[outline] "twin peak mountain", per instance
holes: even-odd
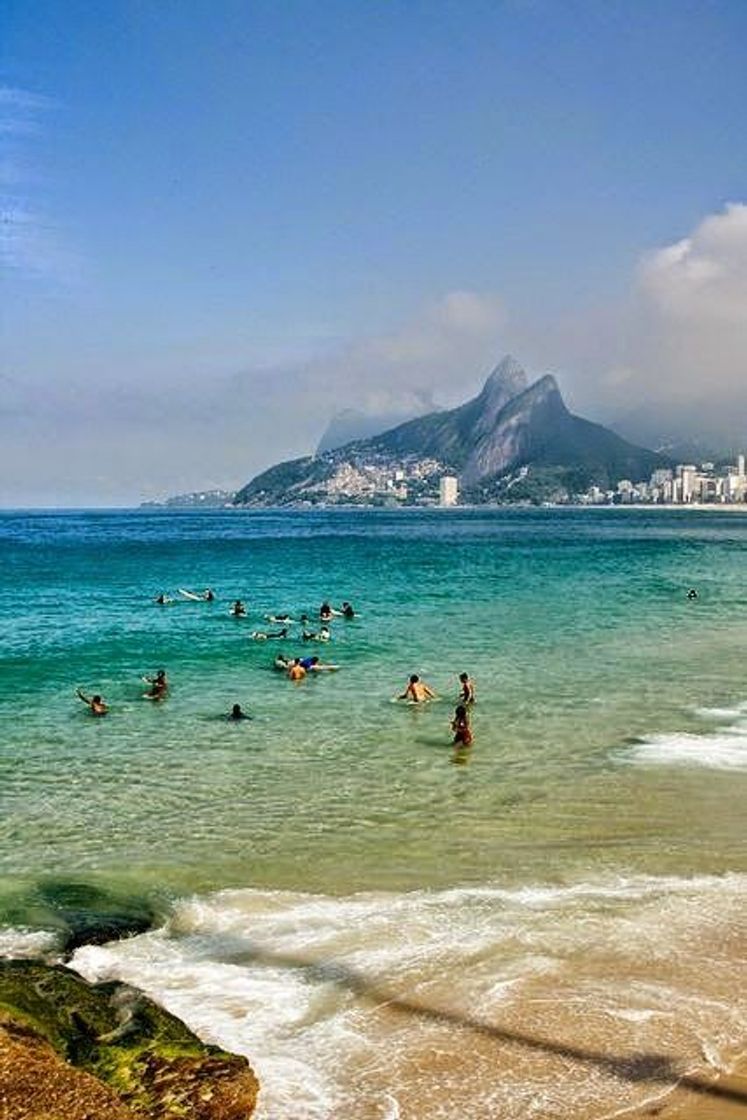
[[[523,368],[509,355],[492,371],[479,395],[455,409],[438,411],[413,419],[367,439],[353,441],[335,449],[279,464],[259,474],[235,495],[236,505],[277,505],[348,500],[356,491],[355,480],[399,471],[413,483],[411,496],[427,496],[441,474],[457,474],[465,500],[476,502],[536,496],[525,480],[534,477],[543,496],[580,491],[594,484],[606,489],[624,478],[641,481],[667,462],[662,456],[629,443],[602,426],[577,417],[567,409],[555,378],[549,374],[530,384]],[[374,483],[360,485],[360,493],[365,493]]]

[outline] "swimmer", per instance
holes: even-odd
[[[309,631],[305,629],[302,632],[302,641],[308,641],[327,642],[331,640],[331,633],[328,626],[323,625],[318,632]]]
[[[174,601],[173,599],[167,596],[162,592],[155,598],[154,602],[158,605],[171,605]]]
[[[345,601],[342,604],[341,613],[343,617],[347,620],[352,620],[355,616],[355,612],[352,606],[349,602]]]
[[[698,591],[694,588],[690,588],[687,593],[687,599],[692,601],[698,599]]]
[[[214,601],[215,596],[212,590],[208,588],[204,591],[203,596],[203,600],[210,602]]]
[[[473,739],[469,718],[465,705],[458,705],[455,710],[454,718],[451,724],[451,728],[454,733],[453,744],[468,747],[472,745]]]
[[[161,669],[157,673],[155,677],[144,677],[143,680],[151,685],[150,691],[144,694],[144,698],[150,699],[156,701],[164,699],[168,691],[168,684],[165,670]]]
[[[405,692],[397,698],[401,700],[407,700],[418,703],[437,698],[436,695],[425,682],[421,681],[417,673],[410,676]]]
[[[253,717],[243,711],[239,703],[234,703],[230,712],[227,717],[228,719],[232,721],[251,720]]]
[[[326,600],[321,606],[319,612],[320,621],[329,623],[332,619],[333,615],[333,611],[329,603]]]
[[[466,672],[459,674],[460,688],[460,699],[462,704],[471,704],[475,703],[475,688],[474,683]]]
[[[299,660],[300,664],[306,672],[314,672],[335,671],[337,666],[321,662],[318,656],[313,656]]]
[[[246,616],[246,609],[244,603],[238,598],[232,605],[230,613],[235,617],[242,617]]]
[[[283,654],[279,653],[274,660],[273,667],[277,670],[287,672],[292,664],[291,660]]]
[[[263,641],[273,639],[282,639],[288,636],[288,628],[284,626],[281,630],[273,632],[269,631],[253,631],[250,636],[254,641]]]
[[[289,679],[295,682],[303,680],[307,676],[307,671],[302,664],[300,658],[295,658],[293,662],[290,666],[287,674]]]
[[[108,713],[108,706],[99,694],[95,694],[90,698],[85,696],[79,687],[76,691],[76,696],[88,706],[92,715],[97,716],[102,716]]]

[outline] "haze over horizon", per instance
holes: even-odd
[[[79,1],[9,0],[0,17],[0,161],[2,296],[0,375],[0,506],[117,505],[207,487],[237,488],[266,465],[312,451],[333,414],[343,408],[397,413],[425,398],[447,407],[468,399],[504,353],[513,352],[532,376],[555,372],[571,408],[587,418],[665,431],[666,418],[697,412],[713,426],[747,423],[747,145],[742,114],[747,94],[747,7],[740,3],[560,4],[537,0],[392,5],[382,10],[340,3],[136,3],[93,9]]]

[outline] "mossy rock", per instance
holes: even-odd
[[[46,1042],[69,1067],[93,1076],[126,1110],[121,1116],[152,1120],[244,1120],[253,1113],[259,1084],[245,1059],[201,1043],[183,1023],[133,989],[114,983],[91,985],[66,968],[29,961],[0,961],[0,1092],[0,1107],[5,1098],[12,1099],[13,1076],[20,1077],[23,1063],[2,1061],[4,1048],[26,1045],[29,1057],[35,1060]],[[37,1111],[11,1113],[7,1120],[63,1120],[63,1113]]]
[[[46,877],[32,887],[13,897],[4,900],[3,911],[6,922],[17,926],[50,930],[57,934],[61,951],[71,953],[83,944],[102,944],[128,936],[145,932],[156,924],[160,917],[151,899],[140,895],[110,890],[94,883],[59,877]]]

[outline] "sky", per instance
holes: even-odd
[[[332,414],[344,407],[397,412],[425,397],[447,406],[467,398],[508,350],[534,374],[555,371],[572,408],[611,423],[631,413],[711,400],[747,399],[747,5],[743,1],[441,0],[378,3],[163,0],[5,0],[0,10],[0,505],[120,505],[216,485],[232,489],[277,460],[311,452]]]

